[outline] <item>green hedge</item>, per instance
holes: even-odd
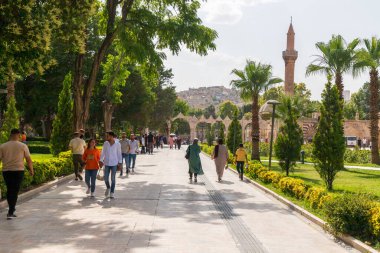
[[[29,146],[28,144],[28,146],[30,153],[44,154],[48,154],[52,153],[50,151],[50,147],[47,145],[33,145]]]
[[[70,151],[66,152],[62,152],[57,158],[52,158],[37,162],[33,162],[34,170],[35,174],[33,178],[26,169],[25,173],[23,183],[22,181],[21,191],[25,191],[30,187],[39,185],[53,180],[57,177],[68,175],[73,173],[73,165]],[[6,193],[6,189],[3,177],[1,172],[0,174],[0,186],[2,198],[4,198]]]

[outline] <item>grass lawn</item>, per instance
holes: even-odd
[[[36,154],[32,153],[31,156],[32,160],[35,161],[41,162],[41,161],[51,158],[53,158],[53,155],[51,154]]]
[[[356,193],[368,193],[372,194],[376,196],[380,199],[380,171],[374,171],[358,169],[348,169],[338,173],[334,182],[334,192],[344,192],[344,191]],[[294,171],[295,172],[290,173],[290,176],[304,180],[307,184],[311,185],[324,187],[324,182],[320,179],[319,175],[312,165],[305,165],[298,164]],[[271,169],[278,172],[281,172],[281,169],[277,163],[273,163]],[[268,165],[268,162],[263,162],[264,165]]]

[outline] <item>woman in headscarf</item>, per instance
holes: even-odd
[[[197,176],[199,175],[203,175],[205,173],[203,172],[199,153],[200,155],[201,150],[200,146],[198,144],[198,139],[194,139],[193,144],[188,147],[186,151],[186,156],[188,159],[189,167],[189,171],[190,181],[192,181],[194,174],[194,181],[196,184],[197,180]]]
[[[213,159],[215,163],[218,179],[219,183],[222,179],[223,173],[228,161],[229,154],[228,153],[227,147],[224,145],[223,146],[223,141],[222,139],[218,139],[218,144],[216,145],[212,154],[212,159]]]

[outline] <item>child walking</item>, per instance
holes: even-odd
[[[95,188],[96,180],[97,173],[99,169],[100,152],[96,147],[96,143],[94,139],[90,139],[88,142],[88,146],[83,155],[83,159],[86,163],[85,168],[85,182],[88,188],[86,192],[86,194],[90,194],[91,191],[91,197],[94,197]]]
[[[247,154],[244,148],[243,144],[239,144],[239,148],[237,150],[235,154],[236,167],[239,174],[240,181],[241,180],[243,180],[244,170],[244,164],[245,162],[249,163],[248,162]]]

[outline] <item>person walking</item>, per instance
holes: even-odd
[[[88,142],[87,148],[84,152],[83,157],[83,161],[86,163],[85,168],[85,182],[88,188],[87,189],[86,194],[90,194],[91,191],[91,197],[94,197],[95,188],[96,180],[97,173],[99,169],[100,153],[100,151],[96,148],[96,144],[95,139],[90,139]]]
[[[248,158],[246,150],[244,148],[243,144],[241,143],[235,154],[236,167],[239,174],[239,175],[240,180],[243,180],[244,172],[244,165],[245,161],[248,165]]]
[[[106,197],[110,196],[110,198],[114,198],[114,195],[116,183],[116,172],[118,168],[121,169],[122,163],[122,158],[121,147],[120,143],[117,143],[114,138],[115,134],[111,131],[107,133],[107,141],[104,142],[99,164],[101,167],[105,166],[104,171],[104,180],[107,188],[105,192]],[[111,173],[111,186],[109,180],[109,176]]]
[[[153,154],[153,153],[154,137],[152,133],[153,132],[149,132],[148,137],[147,135],[148,148],[148,152],[149,154]]]
[[[78,181],[78,179],[83,180],[83,179],[80,173],[81,173],[85,164],[82,158],[84,151],[86,147],[86,144],[84,140],[80,138],[80,134],[79,132],[75,132],[74,134],[74,138],[70,141],[69,146],[70,150],[72,151],[72,155],[74,167],[75,176],[75,180]]]
[[[10,220],[17,217],[15,214],[16,206],[18,195],[22,181],[24,177],[24,158],[28,165],[28,169],[31,176],[34,176],[34,172],[33,165],[28,147],[23,143],[19,141],[20,131],[17,129],[12,129],[10,135],[10,140],[4,144],[0,145],[0,161],[2,161],[2,173],[5,183],[7,190],[6,196],[9,209],[7,215],[7,219]]]
[[[182,144],[182,140],[180,136],[178,136],[177,141],[177,145],[179,151],[180,149]]]
[[[170,149],[174,149],[173,148],[174,141],[172,136],[170,136],[169,139],[169,145]]]
[[[123,164],[125,161],[126,170],[126,174],[128,178],[129,170],[129,152],[130,148],[129,141],[126,137],[126,133],[124,131],[122,134],[122,138],[120,141],[122,156],[122,167],[120,172],[120,176],[123,176]]]
[[[198,139],[194,139],[193,144],[188,146],[187,150],[186,151],[186,157],[188,158],[189,170],[188,172],[190,181],[192,181],[194,174],[194,181],[196,184],[197,180],[197,176],[199,175],[203,175],[204,173],[202,169],[202,166],[199,154],[200,154],[201,150],[200,146],[198,144]]]
[[[136,156],[138,152],[139,148],[139,143],[135,138],[134,134],[131,134],[129,145],[130,145],[129,156],[129,168],[133,169],[132,170],[132,173],[134,173],[134,171],[136,160]]]
[[[223,139],[218,139],[218,144],[216,145],[212,154],[212,159],[214,160],[216,168],[217,175],[218,177],[218,181],[221,182],[223,176],[224,170],[227,164],[229,155],[228,152],[227,148],[224,144],[223,146]]]

